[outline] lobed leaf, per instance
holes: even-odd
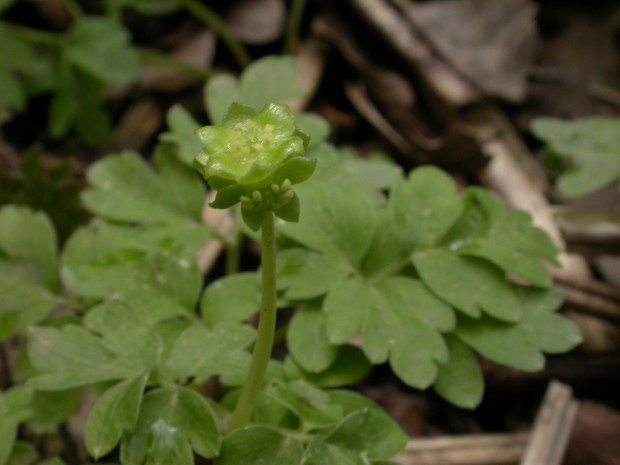
[[[121,379],[135,376],[134,370],[141,370],[127,361],[124,362],[105,345],[103,341],[79,326],[68,325],[60,329],[48,327],[35,327],[30,330],[28,341],[28,355],[33,366],[40,372],[29,379],[28,384],[36,389],[47,390],[61,390],[102,381]]]
[[[233,431],[225,437],[220,454],[214,461],[214,465],[261,465],[265,464],[276,465],[301,465],[303,457],[303,447],[301,441],[293,435],[284,432],[270,426],[262,425],[251,425]]]
[[[138,419],[139,409],[146,383],[146,376],[142,375],[123,381],[108,389],[97,401],[90,412],[86,425],[85,444],[88,452],[97,460],[111,451],[119,442],[123,433],[128,433],[132,431]]]
[[[166,115],[166,121],[170,131],[162,133],[159,137],[159,140],[166,143],[172,143],[175,147],[175,153],[178,158],[188,166],[192,166],[195,156],[199,153],[203,146],[196,132],[201,127],[188,110],[178,104],[174,104],[168,111]]]
[[[126,151],[114,156],[109,156],[94,164],[88,171],[87,176],[92,187],[83,192],[82,199],[87,208],[96,214],[110,220],[125,222],[135,222],[151,224],[172,221],[199,221],[204,200],[204,185],[190,168],[184,165],[169,152],[162,149],[156,155],[157,172],[152,170],[136,152]]]
[[[482,399],[484,391],[484,379],[476,356],[473,351],[460,341],[452,336],[446,335],[445,339],[448,349],[449,355],[449,359],[447,363],[439,365],[439,372],[433,384],[434,390],[442,397],[458,407],[472,409],[476,407]]]
[[[64,44],[63,49],[71,63],[100,80],[110,82],[126,83],[134,79],[139,71],[139,61],[137,53],[130,46],[130,38],[128,32],[118,23],[109,18],[101,17],[86,17],[76,21],[63,40]]]
[[[505,280],[502,272],[486,261],[472,257],[464,257],[448,251],[437,249],[432,251],[416,253],[413,257],[413,262],[423,281],[436,296],[452,305],[466,315],[472,318],[479,318],[482,311],[499,320],[511,323],[519,321],[522,314],[522,309],[518,298],[510,284]]]
[[[178,379],[185,380],[191,377],[195,382],[199,383],[212,376],[220,375],[237,385],[243,383],[249,362],[249,355],[245,350],[254,340],[255,332],[252,328],[232,321],[222,321],[211,330],[201,325],[194,325],[189,327],[179,335],[173,348],[167,364],[176,375]]]
[[[600,117],[595,116],[582,118],[572,121],[565,121],[554,118],[537,118],[532,122],[531,131],[538,138],[547,144],[548,151],[570,162],[570,166],[560,177],[557,184],[558,191],[565,197],[578,197],[594,192],[620,177],[620,152],[618,148],[620,144],[620,118]]]
[[[132,433],[124,436],[121,441],[121,462],[125,465],[141,465],[145,463],[155,463],[175,465],[190,465],[194,464],[192,451],[204,458],[213,458],[220,449],[221,437],[213,411],[206,399],[195,391],[182,387],[160,388],[150,391],[143,397],[137,423]]]
[[[295,313],[289,325],[287,333],[287,345],[291,355],[297,364],[306,371],[312,373],[317,373],[326,370],[335,360],[338,354],[338,348],[329,342],[326,330],[326,324],[325,317],[319,305],[310,305]]]
[[[455,249],[461,254],[481,257],[501,268],[507,273],[511,273],[530,284],[541,287],[549,287],[551,283],[551,277],[541,260],[556,264],[558,249],[546,233],[532,225],[531,217],[526,212],[515,210],[508,210],[503,203],[496,195],[481,189],[472,189],[468,192],[473,201],[479,205],[487,219],[487,227],[483,234],[468,241]]]
[[[58,287],[57,268],[57,241],[56,232],[50,220],[44,213],[35,212],[25,207],[8,205],[0,208],[0,253],[6,256],[9,260],[25,262],[33,266],[36,270],[36,281],[43,287],[54,291]]]
[[[436,243],[457,219],[463,208],[463,203],[461,197],[457,195],[455,184],[450,177],[437,168],[431,167],[421,167],[411,172],[407,180],[402,180],[396,184],[391,193],[389,205],[396,230],[401,234],[400,241],[417,249],[427,248]]]
[[[244,321],[258,310],[260,301],[260,283],[256,273],[245,272],[223,277],[210,284],[205,290],[201,298],[200,307],[203,319],[208,326],[212,327],[224,321]]]

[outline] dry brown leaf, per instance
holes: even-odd
[[[227,20],[228,27],[237,38],[246,43],[251,44],[258,45],[271,42],[280,37],[283,31],[286,17],[286,9],[283,0],[242,0],[236,2]]]
[[[525,97],[527,88],[527,73],[536,51],[538,43],[538,37],[535,19],[537,7],[529,0],[506,0],[499,2],[495,0],[441,0],[432,2],[414,3],[406,10],[409,18],[423,33],[445,60],[450,63],[463,75],[482,89],[487,95],[499,97],[514,102],[520,101]]]

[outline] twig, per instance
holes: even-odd
[[[535,422],[526,451],[519,465],[560,465],[572,430],[578,407],[577,401],[573,399],[570,387],[553,380],[549,386]]]
[[[394,462],[405,465],[513,465],[521,458],[529,437],[528,433],[516,433],[512,434],[497,434],[423,438],[410,440],[404,452],[397,457]]]

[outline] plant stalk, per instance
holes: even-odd
[[[217,34],[230,50],[238,64],[242,69],[249,65],[251,60],[246,50],[241,44],[233,35],[225,23],[218,15],[205,5],[197,0],[181,0],[181,4],[195,17],[212,29]]]
[[[276,261],[275,228],[273,213],[269,211],[265,216],[261,227],[262,243],[261,263],[262,269],[262,294],[257,337],[248,376],[242,389],[241,394],[228,426],[229,431],[239,428],[248,424],[258,396],[272,351],[276,325]]]

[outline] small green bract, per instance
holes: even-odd
[[[205,146],[194,160],[194,166],[203,176],[214,190],[218,191],[215,201],[211,203],[212,208],[228,208],[240,202],[243,218],[251,229],[258,230],[265,213],[271,211],[277,216],[287,221],[297,222],[299,215],[299,201],[291,186],[306,180],[313,172],[317,161],[303,157],[309,140],[302,132],[296,129],[294,115],[284,104],[270,104],[257,113],[250,107],[239,104],[233,104],[224,119],[221,126],[205,126],[196,131]]]

